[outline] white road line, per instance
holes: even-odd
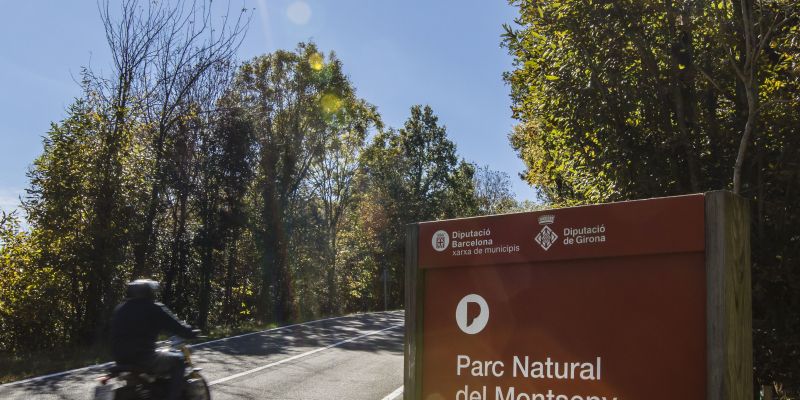
[[[395,325],[390,327],[379,330],[373,331],[345,340],[333,344],[300,354],[272,363],[246,371],[223,378],[211,382],[207,385],[211,386],[226,382],[231,380],[257,372],[283,364],[289,362],[312,355],[322,351],[330,349],[359,339],[377,334],[385,331],[404,326],[402,325]]]
[[[309,325],[322,322],[340,319],[364,316],[372,313],[366,314],[353,314],[339,317],[335,317],[283,326],[255,332],[204,342],[189,346],[190,348],[201,347],[213,343],[226,341],[247,336],[270,332],[293,327]],[[60,372],[47,375],[29,378],[24,380],[0,384],[0,388],[24,384],[81,372],[104,368],[111,366],[114,362],[106,362],[108,363],[93,365],[76,369]],[[387,312],[377,312],[373,314],[386,313]]]
[[[383,398],[382,400],[393,400],[399,398],[403,393],[404,386],[401,386],[391,393]]]

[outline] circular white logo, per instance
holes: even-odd
[[[460,301],[456,309],[456,321],[459,327],[464,333],[472,335],[481,332],[487,325],[489,318],[489,309],[488,304],[484,298],[476,294],[469,294]],[[479,314],[471,318],[470,315],[469,304],[471,303],[479,305],[480,310]]]
[[[442,230],[438,230],[440,231],[435,232],[433,236],[431,241],[432,245],[435,250],[440,252],[446,250],[449,245],[449,236],[447,232]]]

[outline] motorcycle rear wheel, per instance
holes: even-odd
[[[210,390],[208,385],[205,379],[198,373],[194,372],[189,377],[184,395],[184,400],[210,400]]]

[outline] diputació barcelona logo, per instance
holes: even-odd
[[[447,249],[450,241],[449,236],[447,232],[443,230],[438,230],[440,231],[435,232],[432,238],[431,242],[433,247],[435,251],[441,252]]]

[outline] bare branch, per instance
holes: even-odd
[[[722,95],[727,99],[735,103],[735,98],[723,89],[702,67],[696,65],[696,68],[707,81]]]
[[[165,179],[163,168],[167,150],[165,146],[170,136],[181,134],[174,129],[180,116],[190,109],[210,108],[221,92],[219,85],[204,92],[197,88],[199,83],[227,82],[233,62],[233,56],[241,43],[250,21],[245,8],[235,17],[224,15],[221,26],[213,21],[212,1],[199,0],[149,1],[121,0],[118,9],[112,9],[110,0],[98,0],[98,7],[104,27],[107,41],[112,54],[113,76],[107,79],[98,79],[95,84],[103,94],[114,114],[113,130],[117,132],[129,123],[131,105],[138,108],[136,116],[154,128],[150,146],[154,174],[143,232],[135,245],[135,269],[139,274],[152,249],[154,220],[157,215]],[[229,2],[227,6],[228,13],[232,10]]]

